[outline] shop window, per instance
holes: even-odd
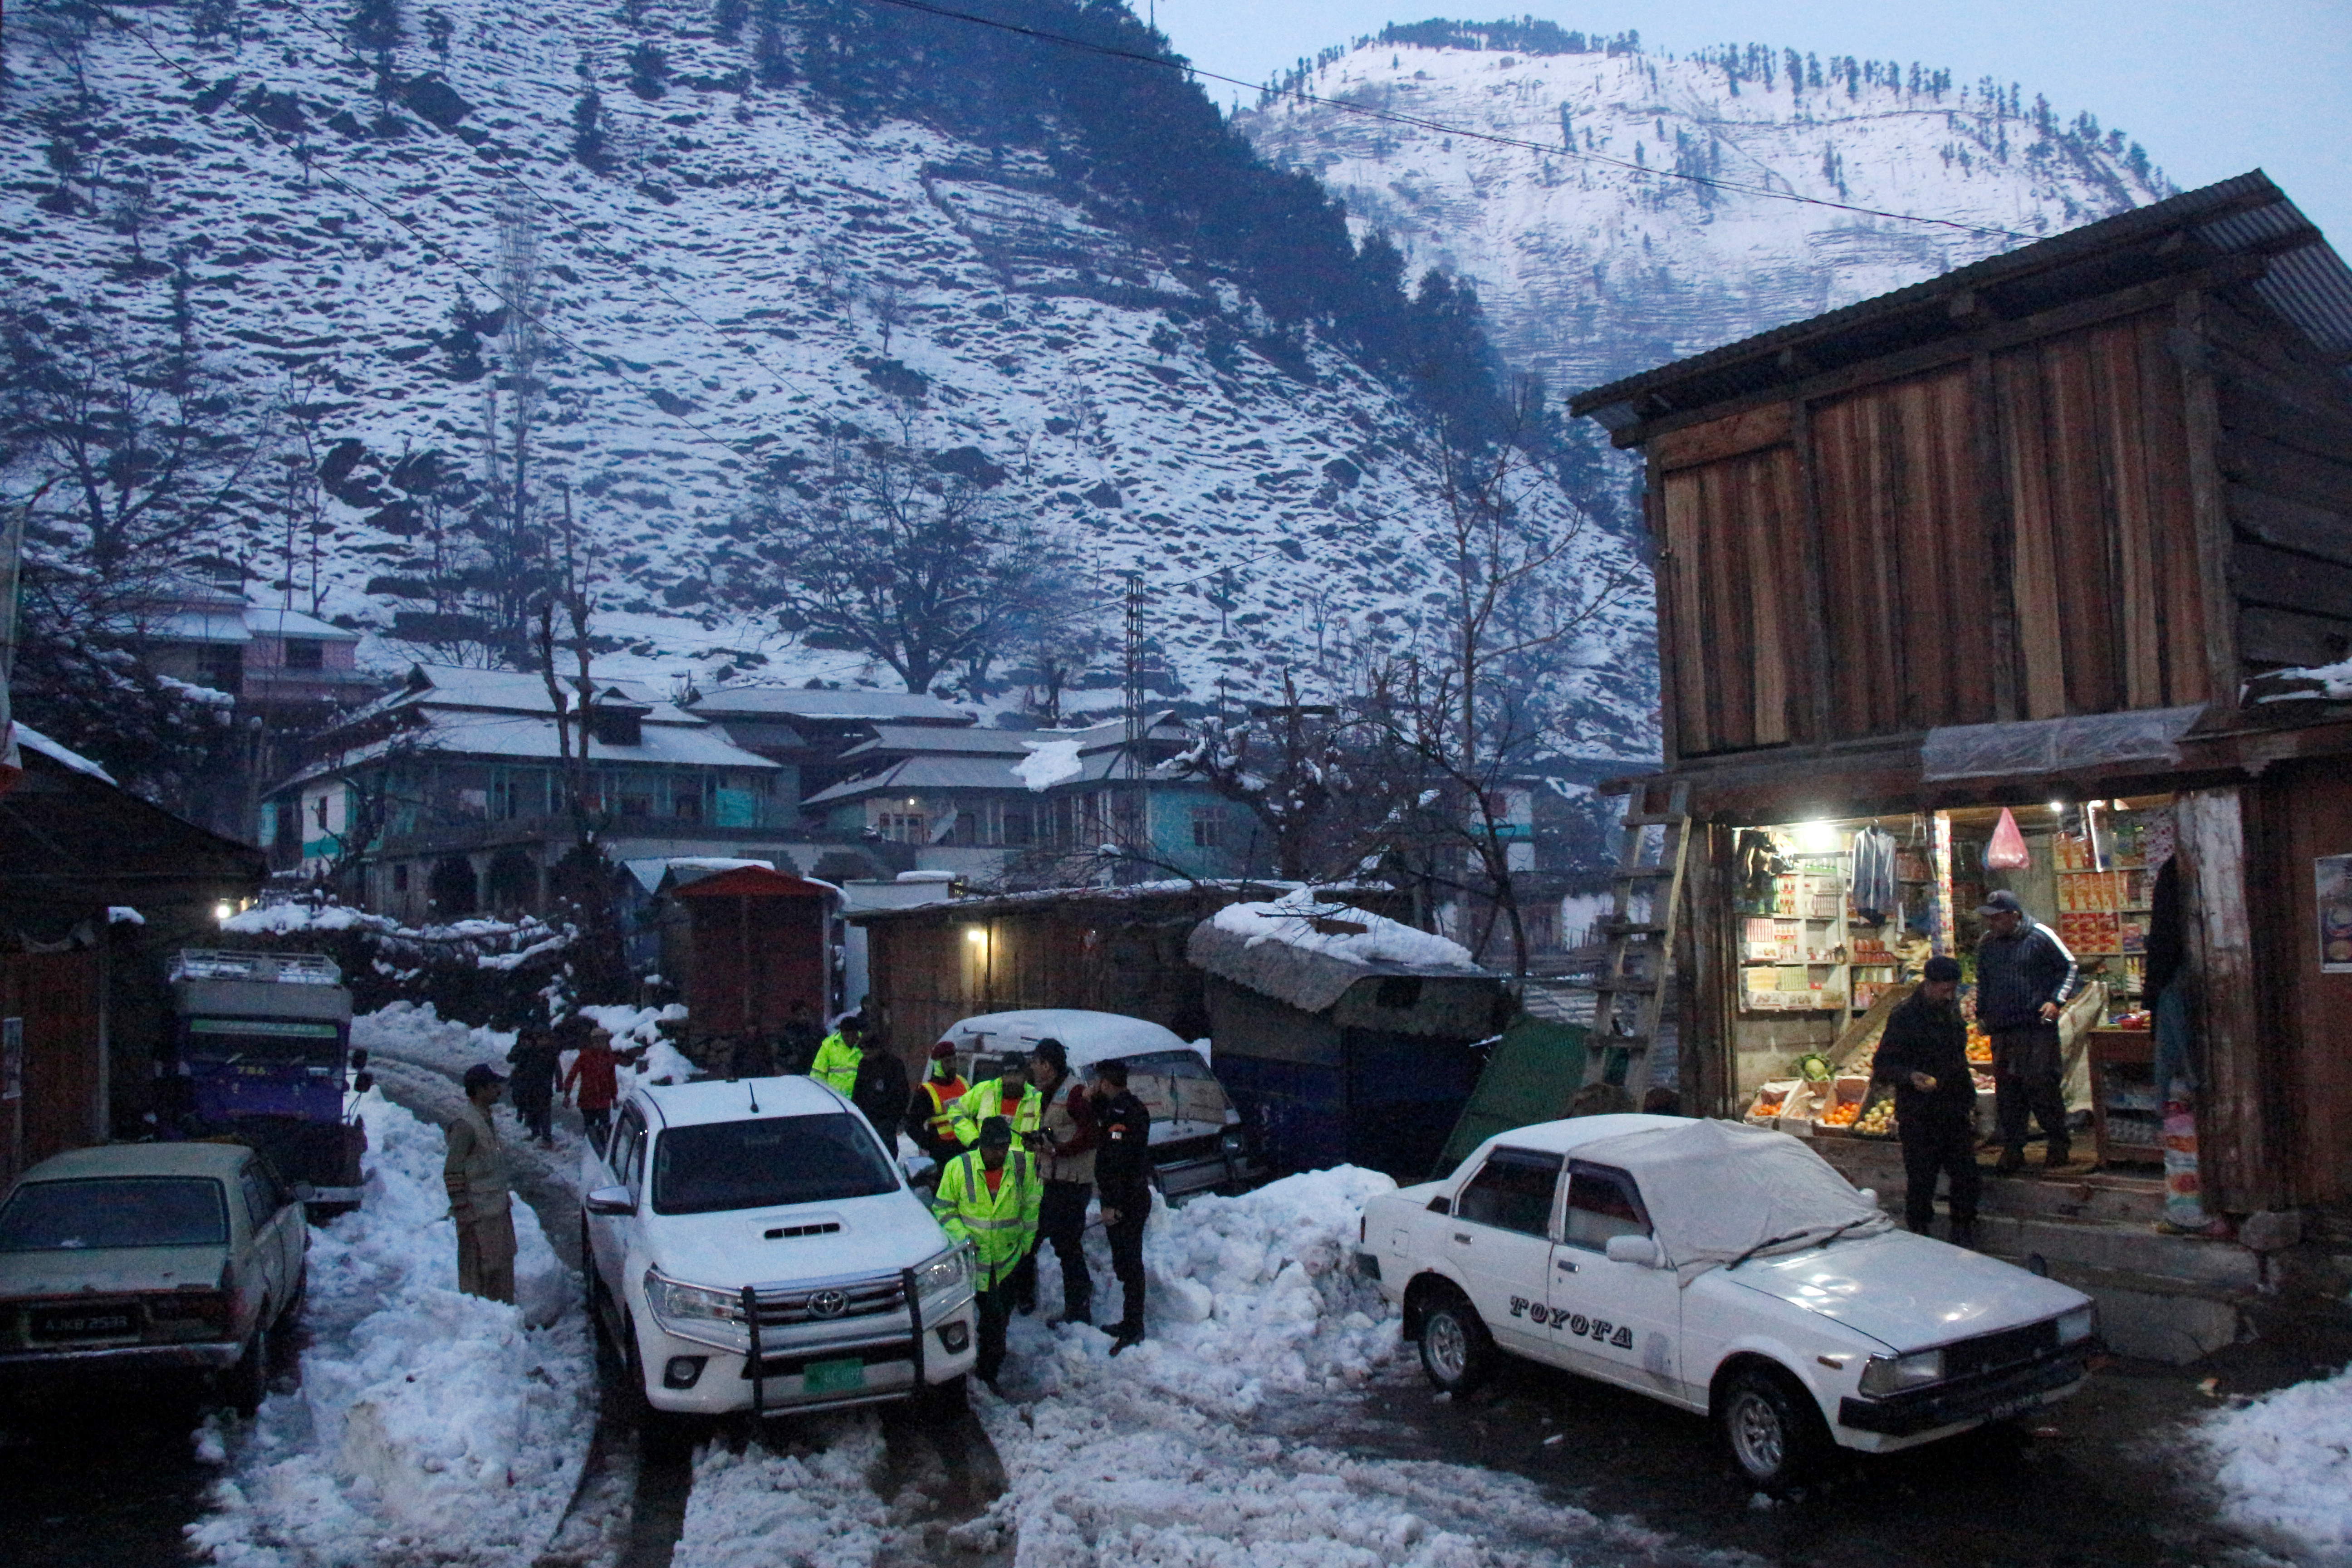
[[[1456,1205],[1457,1218],[1534,1236],[1548,1235],[1552,1204],[1563,1162],[1560,1154],[1497,1147],[1463,1193]]]
[[[282,667],[290,671],[319,671],[324,668],[324,643],[319,639],[306,638],[288,638],[283,641]]]

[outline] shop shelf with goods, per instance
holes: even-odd
[[[2162,1163],[2163,1096],[2155,1078],[2152,1032],[2145,1028],[2088,1030],[2089,1057],[2092,1079],[2094,1131],[2098,1162],[2102,1167],[2121,1163]]]

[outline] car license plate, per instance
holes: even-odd
[[[811,1394],[830,1394],[855,1391],[864,1387],[865,1364],[862,1360],[850,1359],[810,1363],[804,1366],[803,1375],[803,1393]]]
[[[28,1330],[30,1338],[44,1340],[64,1340],[116,1337],[135,1333],[137,1325],[133,1311],[128,1306],[110,1309],[68,1309],[31,1313]]]

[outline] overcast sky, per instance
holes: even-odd
[[[1590,34],[1638,29],[1646,48],[1685,53],[1712,43],[1750,43],[1950,68],[1956,81],[1972,84],[1985,74],[2047,96],[2064,119],[2087,110],[2105,127],[2125,129],[2184,190],[2262,166],[2346,254],[2352,257],[2352,0],[1970,0],[1963,5],[1925,0],[1661,0],[1645,5],[1631,0],[1499,0],[1484,10],[1465,0],[1131,0],[1139,12],[1151,7],[1177,49],[1203,69],[1257,82],[1324,47],[1376,31],[1385,23],[1444,15],[1477,22],[1528,13]],[[1209,84],[1222,102],[1235,91]]]

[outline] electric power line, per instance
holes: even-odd
[[[1736,194],[2024,241],[2039,237],[2016,231],[1954,219],[1877,209],[1670,169],[1657,168],[1599,153],[1477,131],[1292,89],[1281,94],[1324,107],[1442,134],[1618,168],[1638,175],[1681,181]],[[1264,90],[1261,85],[1202,69],[1190,63],[1018,25],[917,0],[877,0],[883,4],[938,17],[957,20],[1042,41],[1254,90]]]

